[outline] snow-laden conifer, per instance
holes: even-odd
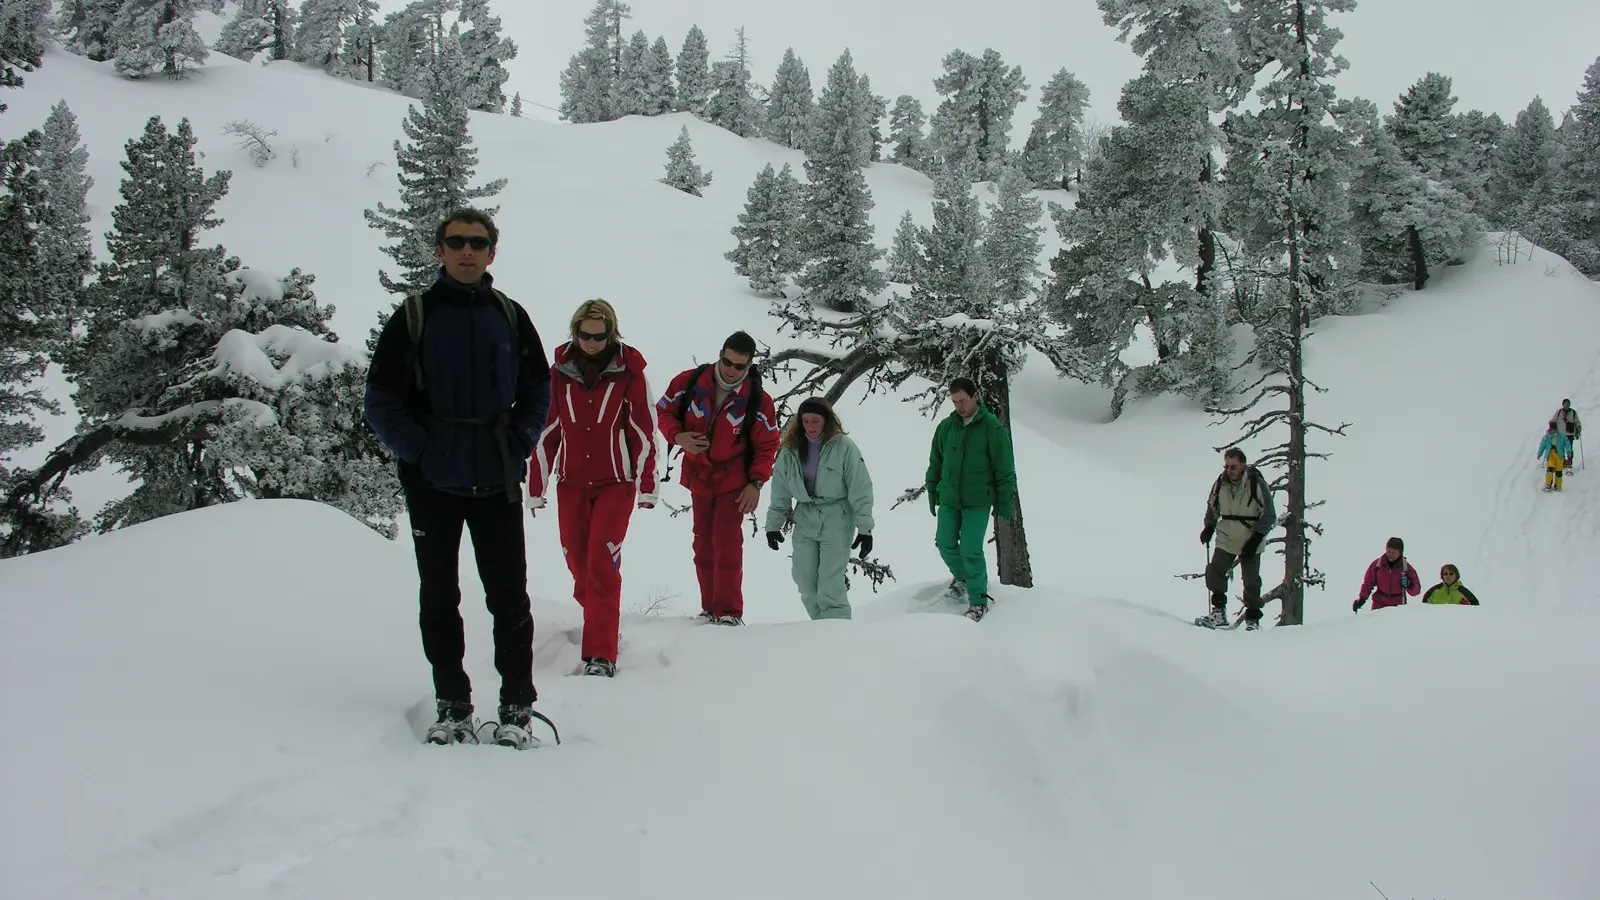
[[[51,29],[62,47],[70,52],[98,62],[106,61],[114,56],[113,26],[122,0],[60,0]]]
[[[224,26],[212,49],[224,54],[247,62],[265,51],[273,61],[290,59],[296,32],[298,14],[289,0],[241,0],[233,16]]]
[[[744,27],[737,30],[736,42],[728,57],[713,64],[710,77],[711,93],[705,107],[704,119],[742,137],[756,137],[761,135],[763,111],[760,99],[756,95],[756,90]]]
[[[689,112],[703,118],[712,88],[709,50],[706,36],[697,24],[688,31],[675,62],[676,92],[676,110]]]
[[[920,102],[910,95],[901,95],[896,100],[890,112],[889,161],[915,169],[921,170],[927,164],[928,152],[927,138],[924,129],[927,121]]]
[[[809,71],[790,47],[786,49],[776,73],[766,106],[766,124],[763,134],[770,140],[783,146],[798,149],[802,147],[810,125],[815,106]]]
[[[796,224],[799,207],[799,185],[787,163],[777,172],[769,162],[758,174],[748,191],[746,203],[732,232],[738,244],[724,256],[734,264],[736,274],[747,277],[752,290],[774,297],[784,297],[788,276],[798,272],[802,262],[796,242]]]
[[[115,45],[115,71],[133,78],[142,78],[158,72],[169,78],[182,78],[188,70],[205,62],[210,52],[194,28],[194,15],[201,11],[222,12],[222,0],[124,0],[114,20],[110,42]]]
[[[466,73],[457,44],[447,39],[441,49],[439,64],[429,69],[421,110],[413,103],[401,125],[409,143],[394,142],[400,186],[400,206],[391,208],[381,202],[364,213],[370,226],[381,230],[392,243],[382,249],[399,267],[395,276],[379,272],[380,285],[390,293],[407,293],[423,289],[434,281],[437,265],[434,239],[437,225],[455,211],[478,200],[496,195],[508,181],[502,177],[477,187],[469,186],[476,173],[477,153],[468,130],[469,118],[465,100],[467,88]],[[498,209],[491,207],[484,210],[492,216]]]
[[[377,0],[304,0],[300,8],[300,22],[295,38],[292,57],[296,61],[319,67],[333,74],[350,77],[365,77],[364,59],[376,54],[375,41],[380,28],[375,20],[378,10]]]
[[[923,264],[920,231],[910,211],[906,211],[899,222],[886,261],[888,282],[909,285],[916,283],[921,274]]]
[[[504,86],[510,77],[504,64],[516,58],[518,51],[516,43],[501,33],[501,19],[489,11],[487,0],[464,0],[458,19],[471,27],[460,35],[459,42],[468,72],[466,94],[466,102],[469,109],[495,113],[504,112],[506,105]]]
[[[88,150],[82,144],[75,117],[64,99],[53,106],[45,122],[39,146],[39,172],[44,191],[44,201],[37,211],[37,238],[42,258],[50,262],[42,269],[43,288],[49,299],[48,305],[62,314],[65,320],[61,333],[63,339],[69,334],[86,280],[93,270],[92,238],[88,226],[87,197],[95,181],[87,174]]]
[[[1041,89],[1038,115],[1031,129],[1023,150],[1023,164],[1028,175],[1036,187],[1065,189],[1081,164],[1079,133],[1090,95],[1087,86],[1065,69],[1060,69]]]
[[[652,105],[647,68],[650,57],[649,37],[641,30],[636,30],[623,48],[618,76],[615,86],[615,100],[614,111],[617,116],[645,115]]]
[[[674,62],[670,49],[664,37],[657,36],[651,46],[645,64],[645,76],[647,103],[645,114],[655,116],[669,113],[677,110],[677,99],[673,80]]]
[[[625,43],[622,31],[623,22],[631,17],[631,7],[620,0],[598,0],[585,20],[586,46],[570,59],[560,81],[561,100],[560,109],[562,118],[577,123],[609,121],[618,117],[616,93]]]
[[[1006,159],[1013,116],[1028,89],[1021,67],[1007,67],[997,50],[986,49],[980,58],[959,50],[953,51],[943,59],[944,74],[935,79],[935,87],[944,98],[932,117],[930,140],[944,167],[974,181],[996,178]]]
[[[695,161],[687,126],[682,126],[679,137],[667,148],[667,160],[664,176],[658,181],[673,188],[698,197],[702,196],[701,190],[712,182],[712,173],[703,171]]]
[[[847,49],[831,68],[814,120],[804,165],[808,184],[804,187],[799,244],[807,264],[795,283],[812,299],[833,310],[848,311],[857,309],[886,286],[885,276],[874,266],[884,253],[875,245],[870,214],[874,203],[862,172],[867,147],[861,136],[866,132],[865,107],[851,56]]]

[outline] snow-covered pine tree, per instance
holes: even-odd
[[[376,74],[376,42],[380,26],[374,21],[378,11],[377,0],[304,0],[300,10],[300,21],[292,52],[292,59],[318,67],[333,74],[348,77],[364,77],[371,82]]]
[[[1305,587],[1324,583],[1323,575],[1310,565],[1311,536],[1322,529],[1308,520],[1307,459],[1324,455],[1309,452],[1307,438],[1312,431],[1342,435],[1345,425],[1330,429],[1311,420],[1306,411],[1306,389],[1321,390],[1306,379],[1302,346],[1317,298],[1334,281],[1333,269],[1351,235],[1344,198],[1346,139],[1328,122],[1336,96],[1330,81],[1346,64],[1334,51],[1341,34],[1327,22],[1329,14],[1354,9],[1354,0],[1241,0],[1236,28],[1247,72],[1267,71],[1267,79],[1257,92],[1262,110],[1248,114],[1229,113],[1227,130],[1231,145],[1225,179],[1229,184],[1230,236],[1241,238],[1238,263],[1219,276],[1260,294],[1251,319],[1258,344],[1249,359],[1268,361],[1267,373],[1243,391],[1252,393],[1240,406],[1210,406],[1210,411],[1224,420],[1250,416],[1232,447],[1283,424],[1288,433],[1284,441],[1254,455],[1257,467],[1285,470],[1271,487],[1288,495],[1280,521],[1286,534],[1267,543],[1283,543],[1285,580],[1263,596],[1284,602],[1279,624],[1302,625]],[[1270,397],[1283,397],[1285,407],[1257,413],[1258,404]],[[1283,381],[1264,384],[1279,372]]]
[[[193,17],[199,11],[222,12],[222,0],[124,0],[114,20],[110,42],[116,47],[114,67],[121,74],[137,79],[159,72],[169,78],[182,78],[190,68],[204,63],[210,52],[194,28]]]
[[[1081,164],[1078,137],[1089,98],[1089,89],[1069,71],[1061,68],[1041,89],[1039,112],[1024,147],[1023,155],[1025,170],[1037,188],[1066,188]]]
[[[928,154],[927,139],[924,132],[926,120],[920,101],[909,95],[901,95],[896,100],[889,114],[890,130],[888,140],[890,147],[889,161],[918,170],[923,169],[927,162]]]
[[[870,215],[874,203],[861,170],[866,163],[866,143],[861,136],[867,130],[864,111],[866,107],[850,53],[847,49],[831,68],[815,115],[804,165],[808,183],[803,189],[799,247],[807,263],[795,282],[808,297],[829,308],[846,312],[859,309],[888,284],[875,264],[884,252],[875,245]]]
[[[677,110],[677,100],[673,80],[673,57],[664,37],[657,36],[651,46],[645,69],[646,93],[649,100],[644,114],[653,116],[667,114]]]
[[[622,23],[631,17],[631,7],[620,0],[598,0],[585,20],[586,46],[571,58],[561,77],[561,100],[560,111],[562,118],[577,123],[609,121],[618,117],[616,91],[625,43],[622,33]]]
[[[1559,157],[1555,190],[1556,205],[1554,226],[1549,230],[1549,248],[1561,254],[1590,279],[1600,278],[1600,57],[1587,68],[1583,85],[1558,135]]]
[[[1453,162],[1454,179],[1452,185],[1469,200],[1473,209],[1481,216],[1488,211],[1489,204],[1487,186],[1493,174],[1493,162],[1498,146],[1508,128],[1498,114],[1484,114],[1481,110],[1473,109],[1457,116],[1457,132],[1461,137],[1458,156]]]
[[[982,246],[992,280],[991,297],[997,305],[1020,307],[1032,305],[1038,293],[1039,265],[1038,258],[1043,246],[1039,237],[1045,228],[1040,224],[1043,208],[1042,202],[1031,194],[1032,181],[1018,166],[1008,166],[1003,171],[997,186],[997,202],[990,206]]]
[[[646,70],[650,56],[649,39],[643,30],[636,30],[624,47],[621,59],[619,72],[615,87],[615,102],[614,111],[618,116],[643,115],[652,104],[652,99],[649,95],[648,74]]]
[[[1415,290],[1423,290],[1431,268],[1459,257],[1482,227],[1482,221],[1471,211],[1472,203],[1448,183],[1426,176],[1407,160],[1390,133],[1379,124],[1376,107],[1366,100],[1355,100],[1336,107],[1338,123],[1355,142],[1354,175],[1349,188],[1353,225],[1361,243],[1362,279],[1383,284],[1410,282]]]
[[[663,178],[659,179],[660,183],[697,197],[702,196],[701,190],[712,182],[712,173],[701,170],[695,161],[688,131],[686,125],[681,128],[679,136],[667,151],[667,161]]]
[[[800,149],[803,145],[815,107],[810,75],[807,68],[790,47],[786,49],[776,73],[766,106],[766,124],[763,133],[768,139],[785,147]]]
[[[519,92],[515,92],[512,98],[508,113],[513,117],[523,117],[523,103]]]
[[[64,49],[98,63],[113,58],[115,51],[112,34],[115,18],[122,4],[120,0],[60,0],[52,30]]]
[[[866,157],[869,163],[881,161],[881,149],[885,139],[881,130],[882,120],[887,116],[889,107],[885,98],[874,93],[871,87],[870,78],[865,72],[860,75],[858,87],[862,100],[866,126],[862,137],[866,143]]]
[[[935,87],[944,98],[932,117],[930,141],[945,168],[960,173],[974,182],[997,177],[1007,157],[1010,129],[1015,110],[1025,96],[1027,86],[1021,67],[1006,67],[998,51],[986,49],[980,58],[960,50],[952,51],[943,61],[944,74],[935,80]]]
[[[1494,157],[1491,178],[1486,187],[1490,210],[1489,220],[1496,228],[1518,231],[1535,242],[1541,242],[1547,227],[1547,213],[1554,201],[1557,147],[1554,119],[1540,97],[1536,97],[1516,117],[1513,125],[1504,132]]]
[[[401,125],[410,144],[394,141],[400,187],[400,206],[392,209],[381,203],[363,213],[370,226],[381,230],[392,243],[382,249],[400,268],[397,278],[380,271],[379,280],[385,292],[408,293],[424,289],[433,282],[438,267],[433,237],[439,221],[473,201],[494,196],[507,184],[504,177],[478,187],[469,187],[477,168],[477,153],[468,130],[469,116],[465,100],[468,87],[465,68],[456,42],[446,39],[437,65],[429,68],[421,110],[413,103]],[[486,207],[485,212],[492,215],[499,209]]]
[[[711,94],[706,104],[704,119],[742,137],[760,137],[764,114],[761,100],[756,95],[756,88],[751,68],[745,28],[737,29],[737,39],[727,58],[712,65],[710,78]]]
[[[769,163],[758,174],[748,191],[746,204],[731,232],[737,242],[736,247],[723,256],[734,264],[735,273],[748,278],[752,290],[773,297],[784,297],[788,277],[800,270],[802,261],[796,243],[795,223],[797,218],[800,187],[787,162],[779,172]]]
[[[469,109],[495,113],[502,113],[507,105],[503,87],[510,78],[504,64],[516,58],[518,51],[517,45],[508,37],[503,36],[501,18],[490,13],[487,0],[464,0],[458,19],[471,27],[460,36],[461,49],[468,68],[467,105]]]
[[[40,284],[53,274],[39,241],[38,211],[46,207],[48,192],[40,173],[42,134],[34,130],[20,139],[0,142],[0,498],[8,497],[27,474],[8,465],[15,454],[38,443],[44,435],[36,420],[39,412],[59,413],[59,405],[44,396],[39,380],[64,338],[59,325],[64,320],[56,298]],[[57,481],[16,497],[16,502],[0,504],[0,559],[68,544],[82,532],[76,510],[61,510],[71,496]]]
[[[86,173],[89,151],[82,146],[75,117],[64,99],[53,106],[45,122],[39,147],[39,171],[44,190],[44,202],[37,212],[37,240],[41,258],[51,262],[43,271],[43,288],[48,298],[48,307],[62,311],[64,320],[61,338],[69,337],[76,317],[75,311],[86,280],[93,270],[92,238],[88,227],[87,196],[95,181]]]
[[[1394,113],[1386,119],[1385,124],[1404,159],[1425,176],[1445,181],[1451,173],[1451,160],[1459,156],[1461,137],[1456,129],[1459,123],[1452,110],[1457,99],[1452,94],[1452,79],[1439,73],[1430,72],[1409,88],[1394,105]]]
[[[21,80],[14,70],[31,71],[41,64],[44,46],[49,40],[52,20],[50,16],[51,0],[6,0],[0,7],[0,87],[21,87]]]
[[[241,0],[233,18],[226,23],[212,49],[223,54],[248,62],[261,52],[268,52],[271,59],[276,61],[290,59],[297,25],[297,12],[288,0]]]
[[[425,0],[420,0],[388,14],[379,29],[379,82],[388,88],[409,97],[421,97],[430,69],[434,67],[442,22]]]
[[[917,283],[922,277],[923,260],[921,246],[921,233],[909,209],[903,215],[899,222],[886,260],[887,268],[886,276],[890,283],[909,285]]]
[[[1069,326],[1071,344],[1099,368],[1098,381],[1113,389],[1112,410],[1118,415],[1129,396],[1146,396],[1170,390],[1207,402],[1220,399],[1230,363],[1210,341],[1195,338],[1217,333],[1222,308],[1210,292],[1221,200],[1212,160],[1222,138],[1212,117],[1239,100],[1241,75],[1227,0],[1175,3],[1164,0],[1101,0],[1107,25],[1120,28],[1119,40],[1128,41],[1145,60],[1144,72],[1125,86],[1118,106],[1127,124],[1111,129],[1097,155],[1084,167],[1075,209],[1051,208],[1065,246],[1052,262],[1051,309]],[[1131,371],[1121,357],[1142,324],[1153,335],[1157,357],[1151,365]],[[1153,280],[1175,262],[1189,277]]]
[[[712,88],[709,50],[706,36],[697,24],[688,30],[675,64],[677,111],[686,111],[703,118]]]

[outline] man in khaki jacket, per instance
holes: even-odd
[[[1271,491],[1264,478],[1254,466],[1247,466],[1245,454],[1237,448],[1229,448],[1224,455],[1224,469],[1210,491],[1205,512],[1201,542],[1209,545],[1214,534],[1216,545],[1205,574],[1211,602],[1210,614],[1196,623],[1208,627],[1224,627],[1227,623],[1227,593],[1233,565],[1237,560],[1243,575],[1246,630],[1258,630],[1262,616],[1260,548],[1277,521]]]

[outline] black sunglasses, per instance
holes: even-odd
[[[456,235],[444,237],[442,244],[453,250],[460,250],[469,245],[475,250],[480,251],[488,249],[491,245],[490,238],[482,236],[475,236],[467,237]]]
[[[749,367],[750,363],[735,363],[723,356],[720,360],[722,365],[729,367],[737,371],[744,371]]]
[[[609,331],[605,331],[598,333],[592,333],[582,330],[578,330],[577,335],[579,341],[596,343],[603,342],[609,339],[610,335]]]

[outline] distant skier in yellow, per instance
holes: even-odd
[[[1556,422],[1551,420],[1536,457],[1545,459],[1546,465],[1545,491],[1561,491],[1566,460],[1571,451],[1571,445],[1566,435],[1560,432]]]

